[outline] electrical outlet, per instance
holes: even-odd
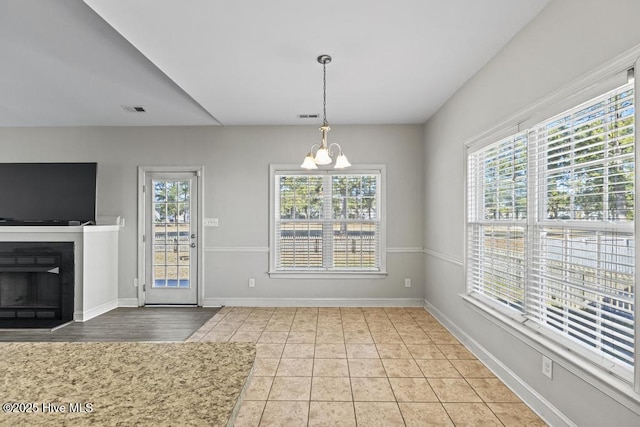
[[[409,278],[405,278],[404,281],[404,286],[408,288],[411,287],[411,279]]]
[[[543,375],[544,375],[550,379],[552,379],[553,363],[551,359],[543,355],[542,358],[542,371]]]
[[[248,286],[251,288],[255,287],[255,279],[253,278],[249,278],[248,282]]]

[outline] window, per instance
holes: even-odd
[[[467,164],[467,285],[469,294],[496,307],[590,360],[610,366],[622,378],[632,383],[637,357],[634,351],[635,319],[635,178],[634,85],[630,82],[530,127],[526,130],[476,149],[469,148]]]
[[[362,169],[352,168],[348,172],[331,170],[310,172],[272,167],[272,218],[271,273],[380,273],[384,273],[383,238],[383,169]]]
[[[528,290],[527,310],[535,322],[547,326],[595,351],[630,366],[634,365],[634,321],[633,317],[635,250],[634,225],[634,146],[634,101],[632,84],[628,84],[537,125],[531,134],[539,162],[535,164],[533,174],[538,194],[539,209],[533,235],[531,286]]]
[[[524,299],[525,249],[524,245],[527,213],[527,144],[526,135],[518,134],[471,154],[469,158],[469,225],[468,229],[470,246],[468,256],[470,269],[468,273],[471,289],[522,312]]]

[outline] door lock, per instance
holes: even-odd
[[[192,233],[190,237],[192,238],[190,239],[195,239],[196,237],[195,233],[194,233],[193,234]]]

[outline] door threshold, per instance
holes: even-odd
[[[195,308],[200,307],[196,304],[146,304],[142,307],[157,308],[169,308],[186,307]]]

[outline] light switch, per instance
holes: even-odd
[[[218,218],[205,218],[204,221],[204,226],[207,227],[218,227]]]

